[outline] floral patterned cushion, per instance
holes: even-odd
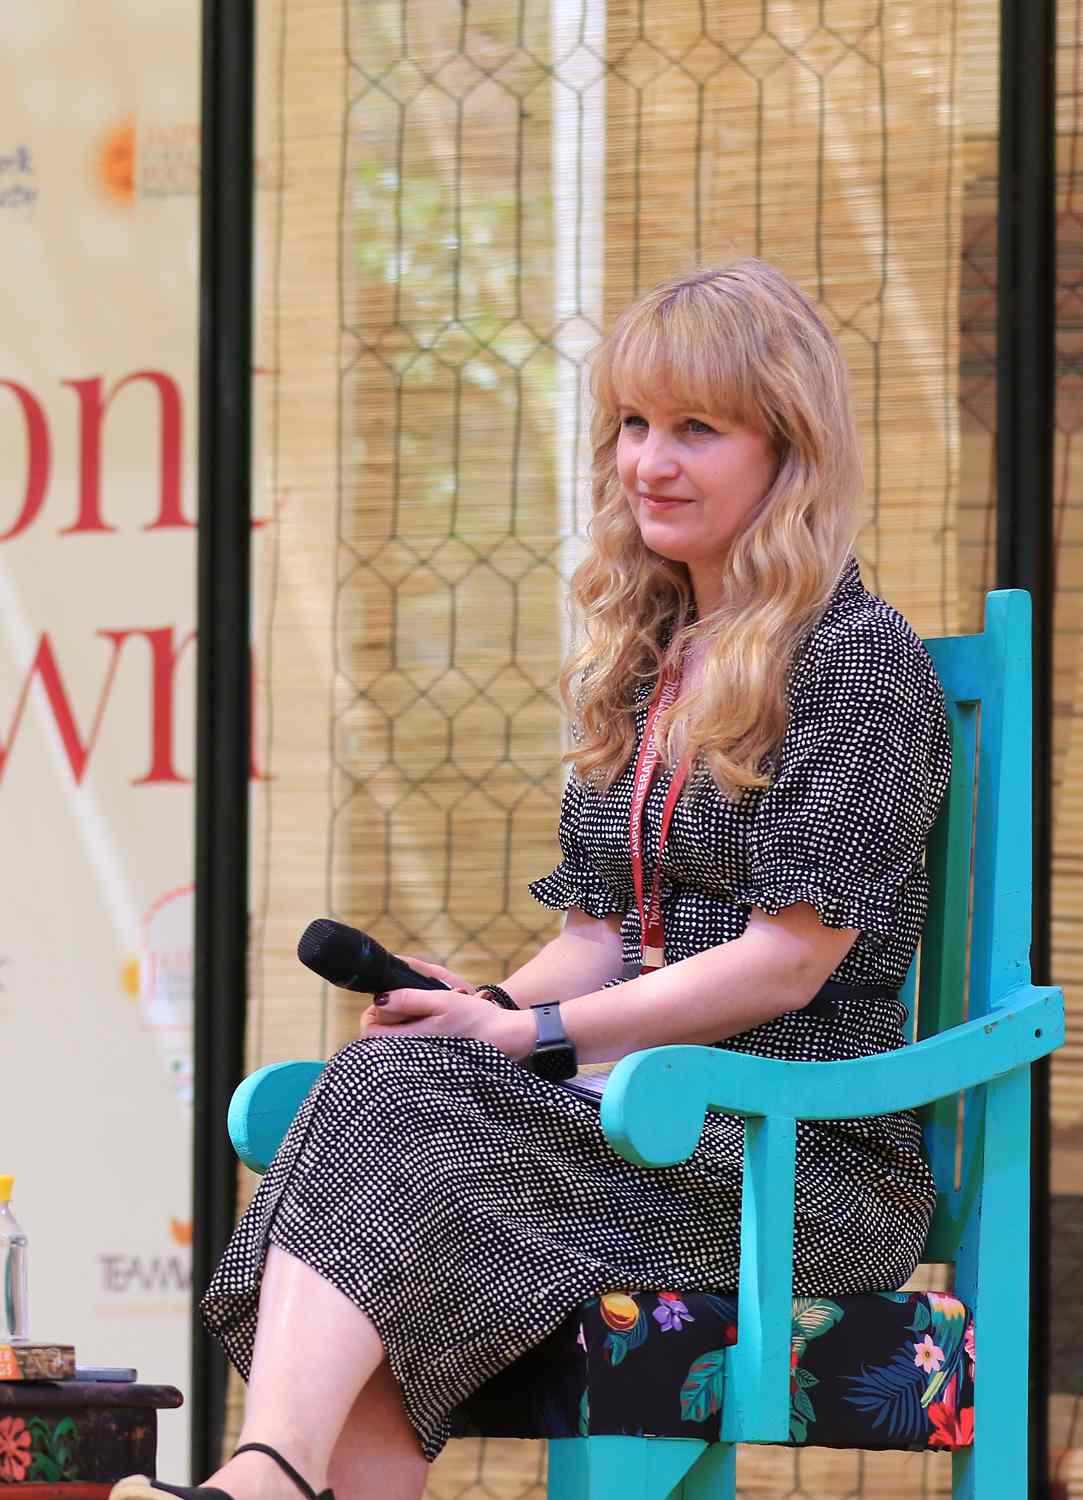
[[[701,1293],[664,1293],[609,1294],[586,1303],[545,1341],[478,1390],[456,1414],[456,1434],[538,1438],[607,1435],[642,1435],[718,1439],[725,1349],[737,1341],[736,1297]],[[974,1328],[968,1308],[953,1296],[931,1292],[885,1292],[840,1298],[794,1298],[791,1367],[790,1444],[851,1448],[920,1450],[965,1448],[973,1442]]]

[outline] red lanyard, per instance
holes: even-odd
[[[663,809],[658,848],[648,906],[644,908],[644,871],[642,831],[646,799],[660,758],[654,734],[657,717],[672,705],[680,688],[680,674],[666,673],[661,679],[651,704],[635,768],[630,817],[630,842],[634,885],[641,923],[642,944],[641,973],[650,973],[664,965],[664,939],[661,909],[661,871],[662,855],[674,809],[688,773],[688,763],[685,759],[673,774]]]

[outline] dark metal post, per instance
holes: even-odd
[[[1055,154],[1055,0],[1002,0],[998,249],[997,585],[1026,588],[1031,594],[1034,612],[1034,921],[1032,964],[1036,982],[1050,982],[1052,653],[1053,647],[1053,451],[1055,416],[1055,284],[1056,262]],[[1049,1305],[1049,1060],[1034,1068],[1031,1336],[1030,1496],[1035,1500],[1049,1493],[1048,1447]]]
[[[194,1034],[195,1042],[193,1298],[196,1303],[231,1232],[234,1218],[236,1166],[226,1133],[227,1102],[243,1071],[248,891],[247,806],[250,736],[249,574],[254,91],[254,17],[252,0],[203,0],[201,262],[200,281],[198,620]],[[225,1418],[226,1361],[202,1329],[193,1308],[191,1422],[193,1479],[198,1482],[218,1466]]]

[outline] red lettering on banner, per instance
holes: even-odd
[[[22,682],[6,739],[0,742],[0,775],[2,779],[18,735],[29,695],[36,679],[43,689],[76,784],[81,782],[96,744],[124,644],[132,636],[144,637],[151,649],[150,702],[150,765],[144,775],[132,778],[132,786],[190,784],[192,777],[176,770],[174,734],[177,666],[196,635],[192,630],[179,637],[174,626],[152,628],[102,629],[95,634],[112,642],[113,651],[88,734],[84,740],[74,714],[67,689],[48,632],[41,634],[36,654]],[[257,766],[256,735],[252,730],[248,775],[253,782],[272,779]],[[252,719],[254,725],[257,694],[257,674],[254,660],[252,666]]]
[[[105,418],[115,397],[126,387],[136,382],[149,382],[158,394],[160,443],[159,448],[157,515],[142,526],[144,531],[193,528],[197,523],[186,516],[182,509],[183,394],[176,380],[165,372],[148,368],[125,375],[105,393],[103,375],[60,381],[76,393],[79,405],[78,463],[78,512],[74,523],[59,530],[58,535],[115,533],[119,528],[105,519],[103,512],[102,437]],[[0,532],[0,542],[10,540],[28,528],[36,519],[45,501],[51,472],[51,436],[45,411],[37,397],[25,386],[15,380],[0,378],[0,385],[12,391],[22,407],[27,437],[27,474],[22,508],[9,529]],[[251,518],[252,530],[267,525],[272,517]],[[252,374],[268,373],[257,368]]]
[[[79,459],[80,487],[78,517],[72,525],[61,529],[60,535],[88,532],[110,532],[118,529],[104,521],[102,514],[101,447],[104,418],[116,394],[136,381],[149,381],[158,392],[160,413],[159,509],[157,518],[144,526],[144,530],[191,527],[195,524],[184,516],[181,507],[182,421],[182,396],[177,382],[163,372],[148,369],[132,373],[120,379],[104,397],[102,376],[61,382],[76,392],[80,406]]]
[[[103,714],[110,695],[123,642],[129,632],[102,632],[97,633],[113,638],[113,654],[88,737],[84,743],[79,732],[48,634],[42,634],[35,657],[24,680],[6,741],[0,745],[0,777],[2,777],[15,742],[29,693],[35,679],[39,679],[45,693],[76,783],[81,781],[98,735]]]
[[[151,765],[146,775],[132,780],[133,785],[171,783],[189,783],[193,778],[177,773],[173,763],[174,679],[177,663],[187,647],[195,638],[195,632],[190,632],[175,646],[173,627],[163,627],[158,629],[138,631],[149,641],[152,653],[151,730]],[[123,632],[109,632],[117,637]]]
[[[0,541],[5,541],[17,535],[33,522],[41,508],[46,494],[50,470],[50,439],[45,413],[36,398],[27,388],[16,381],[0,378],[0,385],[13,392],[21,404],[26,427],[27,447],[27,478],[22,508],[16,520],[8,530],[0,533]]]

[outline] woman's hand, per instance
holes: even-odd
[[[516,1060],[521,1060],[531,1051],[536,1040],[536,1023],[529,1011],[511,1011],[503,1009],[476,995],[453,990],[434,991],[402,988],[376,997],[373,1004],[362,1015],[360,1033],[362,1038],[395,1035],[441,1035],[476,1038],[494,1045]]]
[[[395,955],[400,961],[421,974],[438,979],[452,989],[465,993],[475,993],[475,986],[443,966],[407,955]]]

